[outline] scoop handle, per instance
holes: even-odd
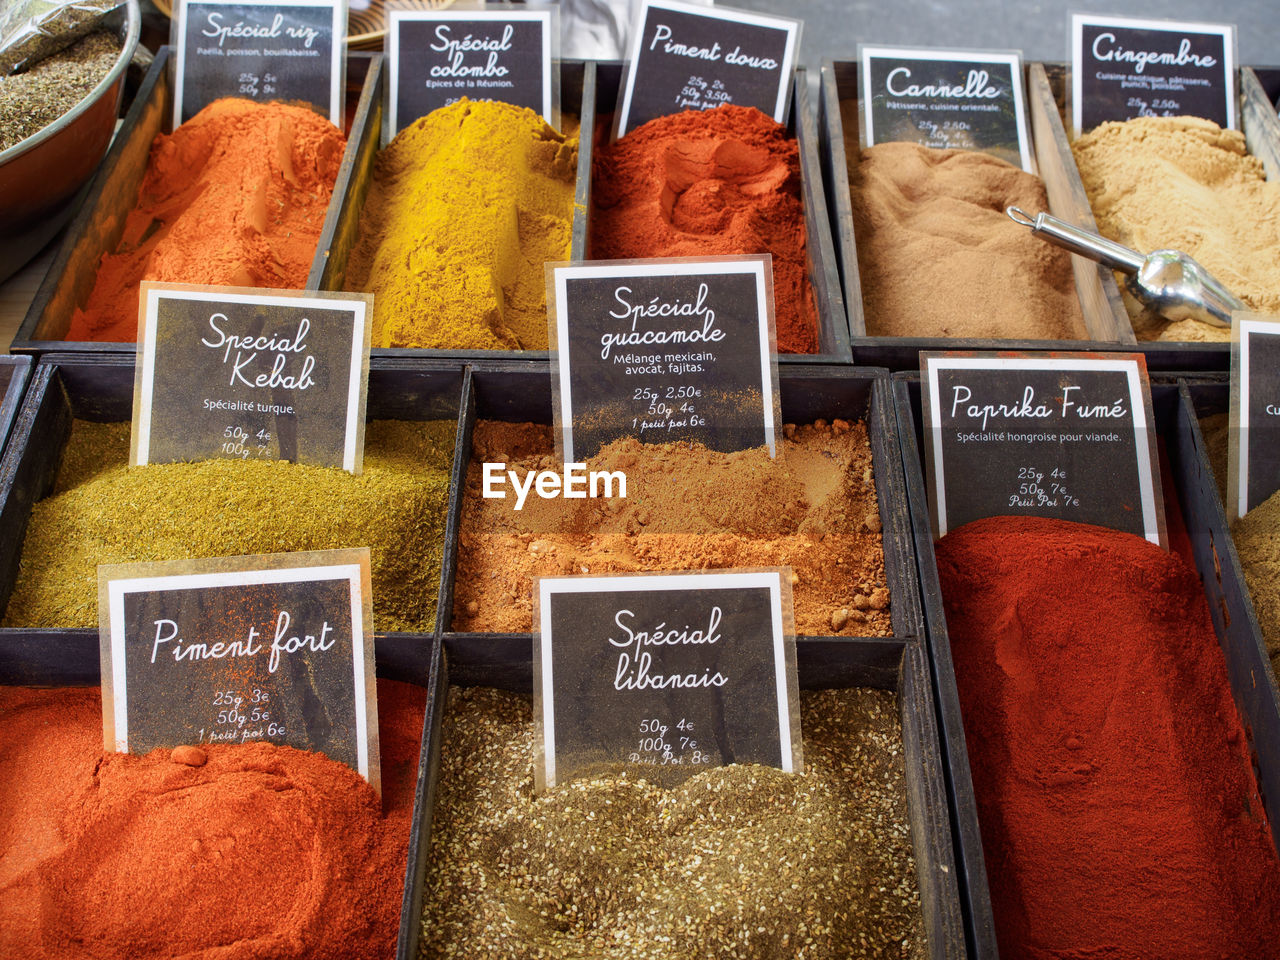
[[[1016,223],[1030,228],[1033,233],[1069,251],[1131,275],[1139,271],[1145,259],[1143,255],[1131,249],[1045,213],[1039,213],[1034,218],[1016,206],[1006,208],[1007,215]]]

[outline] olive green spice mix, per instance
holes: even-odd
[[[802,693],[801,700],[806,770],[797,776],[757,765],[735,765],[702,772],[672,790],[662,790],[635,773],[570,782],[537,796],[533,786],[534,726],[528,697],[485,688],[451,688],[445,722],[423,915],[422,957],[479,960],[680,960],[691,958],[819,960],[837,957],[924,958],[925,944],[908,819],[901,731],[894,693],[859,689]]]
[[[375,627],[383,631],[428,631],[434,628],[450,474],[456,426],[454,422],[373,421],[367,425],[363,474],[279,461],[223,460],[128,467],[130,424],[75,421],[54,491],[33,506],[18,575],[3,625],[27,627],[90,627],[98,625],[98,564],[260,554],[366,546],[370,547]]]
[[[121,43],[112,33],[93,33],[62,51],[38,63],[27,72],[0,77],[0,151],[7,149],[54,122],[74,107],[109,73],[120,53]]]

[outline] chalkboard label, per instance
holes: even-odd
[[[505,8],[498,10],[390,11],[388,56],[390,71],[388,139],[419,118],[466,97],[472,100],[494,100],[534,109],[552,126],[559,126],[559,108],[555,98],[553,41],[558,37],[557,8]]]
[[[347,0],[268,0],[177,0],[172,32],[176,48],[173,126],[179,126],[210,103],[225,96],[264,101],[283,101],[310,105],[341,129],[343,122],[344,55],[347,12]]]
[[[935,538],[974,520],[995,516],[1051,517],[1103,526],[1139,535],[1164,547],[1166,543],[1156,444],[1145,361],[1141,354],[1119,354],[1103,360],[1092,354],[1015,355],[1000,353],[921,353],[922,397],[931,512]]]
[[[566,463],[586,460],[615,439],[633,436],[650,443],[696,441],[713,450],[730,451],[765,446],[776,452],[775,430],[779,421],[771,259],[767,256],[697,260],[604,261],[547,265],[554,394],[553,414],[558,447]]]
[[[143,282],[140,289],[140,331],[135,379],[131,460],[132,465],[223,458],[288,460],[361,472],[372,304],[372,295],[309,293]]]
[[[787,121],[790,90],[802,26],[799,20],[762,15],[724,7],[701,6],[670,0],[644,0],[634,28],[625,81],[620,92],[615,138],[655,118],[690,110],[710,109],[726,103],[756,108],[783,124]]]
[[[535,702],[538,742],[535,775],[539,791],[573,779],[632,769],[642,777],[669,786],[716,766],[737,763],[767,764],[791,772],[802,772],[802,759],[789,570],[544,578],[536,582]]]
[[[899,48],[862,45],[859,50],[862,67],[864,146],[893,141],[912,142],[934,148],[955,148],[988,152],[1029,172],[1034,170],[1027,130],[1021,58],[1019,53],[951,51],[922,48]]]
[[[1280,321],[1241,311],[1233,316],[1233,335],[1228,466],[1228,514],[1233,519],[1244,516],[1247,512],[1265,501],[1280,488]]]
[[[319,752],[352,767],[379,790],[378,732],[368,549],[99,566],[99,608],[105,749],[137,754],[184,745],[219,745],[263,741]]]
[[[1232,25],[1072,14],[1071,19],[1072,53],[1072,121],[1077,136],[1107,121],[1121,121],[1143,116],[1195,116],[1209,119],[1223,127],[1236,129],[1236,33]]]

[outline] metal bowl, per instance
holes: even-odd
[[[141,20],[138,0],[129,0],[126,6],[111,13],[105,25],[116,28],[123,44],[119,57],[104,79],[67,113],[35,134],[0,152],[0,282],[9,277],[36,255],[73,215],[81,189],[93,176],[107,150],[115,128],[123,92],[124,75],[139,43]]]

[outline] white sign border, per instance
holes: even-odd
[[[1280,318],[1246,317],[1238,312],[1234,319],[1236,330],[1232,339],[1238,342],[1239,360],[1232,375],[1233,385],[1238,390],[1237,415],[1237,433],[1230,441],[1236,458],[1235,511],[1228,519],[1233,521],[1246,515],[1248,511],[1248,481],[1250,410],[1250,341],[1254,335],[1273,338],[1280,337]],[[1231,503],[1224,503],[1224,510],[1230,510]]]
[[[153,287],[146,290],[144,320],[139,332],[138,343],[141,365],[139,407],[134,416],[137,464],[148,464],[154,388],[156,338],[159,302],[163,299],[224,303],[286,305],[304,309],[347,310],[353,314],[353,336],[344,440],[343,469],[355,473],[358,442],[362,425],[360,421],[363,372],[367,347],[365,343],[368,304],[365,300],[336,297],[273,295],[266,289],[259,295]]]
[[[871,61],[875,59],[902,59],[982,64],[997,64],[1010,67],[1011,72],[1021,165],[1025,172],[1035,173],[1036,169],[1028,132],[1029,126],[1024,89],[1023,65],[1021,53],[1015,52],[993,51],[975,51],[941,48],[915,48],[884,46],[865,44],[860,47],[860,73],[867,146],[875,145],[872,110]],[[976,152],[984,152],[979,148],[975,148]]]
[[[389,67],[388,110],[390,138],[394,138],[399,131],[397,121],[400,57],[400,23],[407,21],[418,22],[447,21],[542,22],[542,117],[550,126],[555,124],[552,99],[552,76],[554,67],[552,45],[554,10],[551,6],[522,11],[514,11],[506,9],[490,11],[457,9],[425,10],[392,9],[389,16],[386,55]]]
[[[573,425],[570,363],[568,345],[570,340],[567,304],[567,286],[570,279],[592,278],[596,279],[667,276],[755,274],[756,282],[765,442],[772,458],[777,453],[774,384],[772,365],[773,349],[770,339],[770,321],[764,258],[751,257],[746,259],[646,263],[642,262],[596,264],[583,262],[554,266],[554,312],[557,335],[555,350],[564,461],[573,464]]]
[[[934,498],[939,538],[948,533],[943,457],[941,403],[938,372],[944,369],[974,370],[1001,369],[1038,371],[1104,371],[1125,373],[1132,407],[1135,433],[1135,445],[1143,519],[1144,538],[1157,546],[1161,545],[1159,517],[1157,513],[1155,480],[1150,460],[1151,438],[1148,434],[1148,423],[1152,414],[1143,397],[1142,380],[1136,359],[1114,359],[1051,357],[934,357],[923,357],[928,378],[922,388],[928,390],[930,422],[926,427],[934,461]]]
[[[794,773],[795,757],[791,735],[792,713],[787,674],[786,641],[781,608],[781,572],[718,572],[650,575],[646,574],[539,578],[538,582],[540,619],[538,636],[541,686],[544,768],[547,788],[556,785],[554,680],[552,662],[551,597],[555,594],[566,594],[673,590],[695,592],[711,590],[769,589],[771,601],[771,620],[782,765],[783,772]]]
[[[1234,25],[1208,22],[1139,18],[1072,12],[1071,17],[1071,75],[1072,124],[1075,137],[1081,136],[1084,107],[1082,93],[1083,77],[1081,68],[1084,58],[1083,44],[1083,26],[1115,26],[1127,28],[1222,36],[1224,41],[1224,70],[1226,82],[1227,129],[1239,129],[1239,118],[1237,106],[1236,53],[1237,29]]]
[[[344,122],[343,70],[346,45],[347,3],[342,0],[272,0],[264,3],[252,0],[175,0],[174,21],[177,40],[174,51],[174,109],[171,127],[176,130],[182,124],[187,48],[188,6],[233,6],[260,5],[265,8],[294,6],[299,7],[332,8],[331,26],[332,46],[330,62],[330,96],[328,120],[341,131]]]
[[[368,704],[366,697],[359,695],[367,686],[365,667],[366,642],[373,641],[365,636],[363,620],[362,568],[359,562],[321,566],[230,571],[224,570],[212,573],[128,578],[108,581],[110,646],[115,748],[119,752],[128,753],[128,696],[124,618],[124,598],[131,593],[194,589],[217,589],[252,585],[347,580],[351,591],[351,621],[355,700],[358,773],[368,781],[370,773]],[[179,561],[188,564],[199,561]]]
[[[636,68],[644,38],[650,9],[666,10],[707,18],[748,24],[783,31],[787,37],[786,50],[780,72],[778,93],[772,119],[781,124],[787,113],[788,95],[795,71],[801,22],[792,18],[778,17],[724,7],[703,6],[671,0],[642,0],[641,9],[633,25],[633,36],[629,46],[624,89],[618,116],[616,138],[624,136],[629,128],[631,103],[637,76]]]

